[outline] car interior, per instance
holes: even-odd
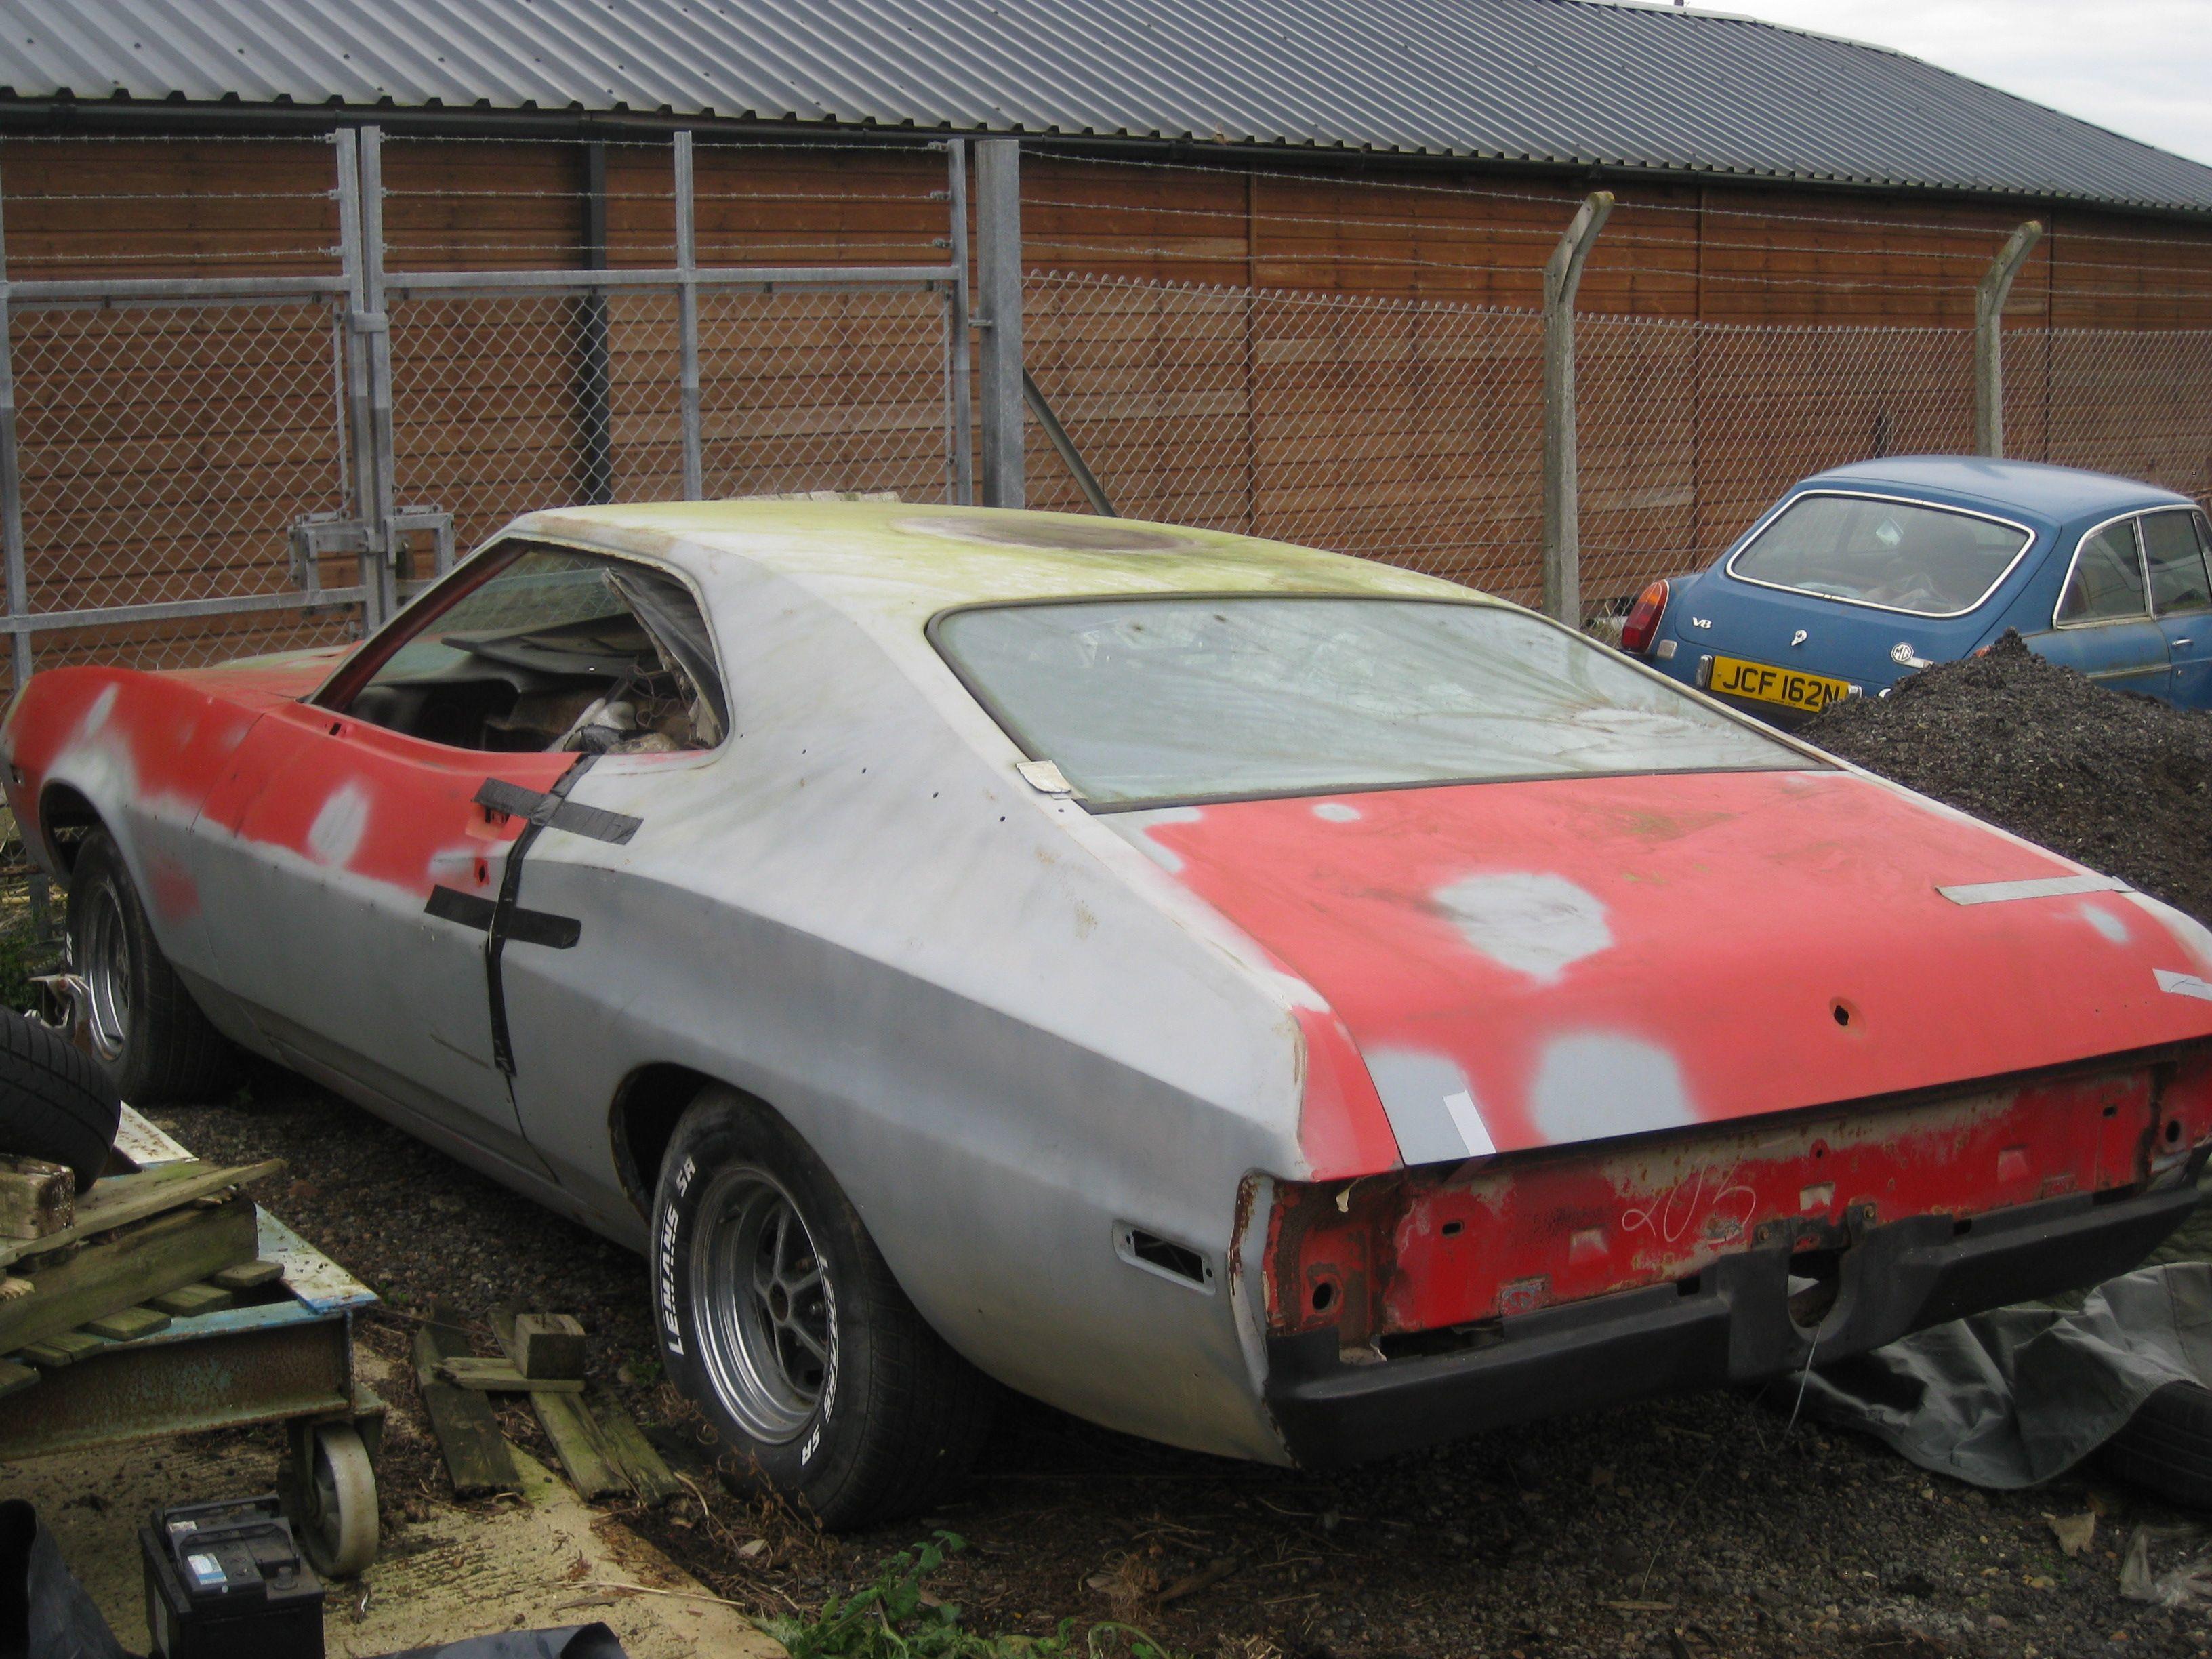
[[[364,721],[446,746],[490,751],[572,751],[617,755],[712,749],[727,730],[723,690],[704,618],[692,593],[677,578],[640,563],[561,548],[525,547],[497,558],[499,568],[432,607],[343,705],[343,711]]]

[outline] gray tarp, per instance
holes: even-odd
[[[2008,1308],[1933,1328],[1862,1356],[1816,1369],[1802,1382],[1804,1413],[1876,1436],[1917,1465],[1982,1486],[2013,1490],[2050,1479],[2079,1462],[2121,1429],[2152,1392],[2177,1381],[2212,1386],[2212,1263],[2188,1261],[2140,1270],[2098,1287],[2077,1313],[2032,1306]],[[1775,1392],[1793,1398],[1800,1384],[1792,1377]]]

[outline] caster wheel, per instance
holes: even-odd
[[[308,1434],[305,1465],[298,1472],[300,1540],[313,1566],[326,1577],[349,1577],[366,1569],[375,1557],[379,1537],[379,1516],[374,1471],[367,1448],[358,1431],[349,1424],[319,1425]]]

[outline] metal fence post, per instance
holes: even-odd
[[[974,502],[973,415],[970,359],[969,252],[966,140],[947,140],[949,261],[955,273],[947,290],[948,414],[949,483],[952,502],[963,506]]]
[[[1574,322],[1576,295],[1588,252],[1609,216],[1616,200],[1611,192],[1597,191],[1585,198],[1547,263],[1544,279],[1543,447],[1543,609],[1547,614],[1577,629],[1581,625]]]
[[[2044,233],[2041,222],[2031,220],[2017,227],[1978,285],[1976,298],[1975,377],[1976,447],[1979,455],[2001,459],[2004,452],[2002,356],[2002,316],[2013,284],[2023,264]]]
[[[676,253],[678,284],[680,352],[679,375],[683,498],[690,501],[703,499],[703,481],[694,161],[691,132],[685,131],[677,132],[673,143]]]
[[[375,630],[397,611],[396,463],[389,320],[386,285],[380,129],[367,125],[357,131],[359,252],[353,272],[357,288],[352,331],[360,342],[367,418],[356,422],[368,441],[358,477],[367,544],[362,568],[365,631]]]
[[[12,319],[5,253],[4,225],[0,223],[0,544],[4,544],[5,601],[9,617],[21,619],[27,611],[25,533],[12,350]],[[20,692],[33,671],[32,635],[27,630],[14,632],[11,641],[12,689]]]
[[[976,143],[977,267],[982,314],[973,319],[983,332],[981,347],[981,486],[985,505],[1017,508],[1025,505],[1023,371],[1019,141],[992,138]]]

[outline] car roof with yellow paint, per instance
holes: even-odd
[[[1456,583],[1361,558],[1225,532],[1079,514],[869,501],[736,500],[563,508],[533,514],[516,521],[511,532],[660,558],[692,575],[711,596],[719,575],[742,563],[787,578],[842,611],[921,621],[948,607],[971,604],[1124,593],[1274,592],[1441,599],[1481,602],[1486,597]]]

